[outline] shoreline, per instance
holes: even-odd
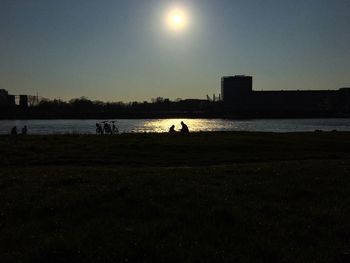
[[[67,117],[67,116],[48,118],[50,117],[25,118],[17,117],[11,118],[0,118],[0,121],[14,121],[19,120],[23,121],[48,120],[119,120],[154,120],[161,119],[159,120],[170,119],[195,119],[224,120],[283,120],[306,119],[304,120],[313,119],[350,119],[350,115],[315,115],[307,116],[303,115],[289,116],[280,115],[272,116],[256,116],[252,115],[242,116],[206,116],[208,115],[202,116],[185,115],[175,116],[170,115],[168,116],[155,116],[151,117],[141,115],[136,117],[130,116],[109,116],[102,117],[100,116],[83,118],[85,117]]]
[[[315,130],[313,131],[295,131],[285,132],[263,131],[193,131],[187,134],[185,134],[178,132],[171,134],[168,132],[121,132],[114,134],[107,134],[85,133],[74,133],[76,132],[68,133],[61,133],[39,134],[33,134],[29,133],[25,135],[21,134],[14,135],[8,134],[0,134],[0,137],[43,137],[47,136],[48,137],[57,136],[55,137],[64,136],[94,137],[103,137],[108,138],[118,137],[129,135],[135,135],[135,136],[139,135],[160,136],[167,136],[171,137],[182,136],[184,137],[194,135],[211,135],[213,136],[225,134],[248,134],[255,135],[253,134],[268,135],[280,135],[285,134],[289,135],[296,134],[321,134],[319,133],[328,134],[350,134],[350,130],[348,131],[330,130],[332,131],[322,130]]]

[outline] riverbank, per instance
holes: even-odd
[[[0,254],[3,262],[19,261],[28,262],[121,262],[158,261],[211,262],[215,261],[264,262],[339,262],[349,260],[350,246],[350,195],[350,133],[297,133],[283,134],[261,133],[195,133],[188,136],[161,134],[125,134],[117,136],[0,136]]]

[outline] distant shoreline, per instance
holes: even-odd
[[[294,131],[288,132],[284,132],[250,131],[199,131],[191,132],[188,134],[183,134],[179,132],[172,134],[165,132],[123,132],[116,134],[111,135],[109,134],[105,134],[101,135],[92,133],[63,133],[41,134],[29,134],[25,135],[19,134],[15,135],[7,134],[0,134],[0,137],[18,137],[25,138],[36,137],[34,138],[41,137],[43,138],[48,137],[66,138],[73,137],[84,137],[88,138],[93,137],[107,138],[111,138],[129,136],[138,136],[161,137],[182,137],[205,136],[213,136],[211,137],[221,136],[248,135],[246,136],[261,135],[277,136],[284,135],[301,135],[322,134],[326,135],[333,134],[350,135],[350,131],[338,131],[336,130],[332,131],[317,130],[313,131],[302,131],[298,132]]]
[[[287,116],[283,115],[269,116],[256,116],[252,115],[242,116],[208,116],[186,115],[171,115],[167,116],[103,116],[93,116],[89,117],[77,116],[72,117],[64,116],[50,117],[46,116],[26,118],[22,117],[16,117],[0,118],[0,121],[23,120],[114,120],[118,119],[123,120],[145,120],[168,119],[210,119],[239,120],[250,120],[273,119],[309,119],[349,119],[350,115],[303,115]]]

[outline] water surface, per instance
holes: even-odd
[[[336,130],[341,131],[350,131],[350,119],[270,119],[248,120],[205,119],[157,119],[153,120],[143,119],[124,119],[122,120],[115,120],[120,132],[157,132],[155,133],[167,132],[170,126],[174,124],[178,131],[181,127],[180,122],[184,121],[189,127],[192,132],[206,131],[248,131],[271,132],[302,132],[319,130],[328,131]],[[71,133],[88,134],[95,134],[95,124],[102,120],[2,120],[0,123],[0,134],[8,134],[12,127],[16,125],[19,131],[24,125],[28,125],[28,130],[30,134],[67,134]]]

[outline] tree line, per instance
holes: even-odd
[[[56,99],[52,100],[44,99],[35,105],[31,105],[26,108],[17,107],[1,111],[0,116],[2,118],[133,118],[164,117],[171,117],[191,115],[197,116],[212,114],[218,107],[218,102],[214,102],[206,100],[188,99],[178,99],[174,101],[166,98],[158,97],[151,100],[151,102],[146,101],[142,102],[131,102],[127,103],[123,102],[112,102],[92,101],[85,97],[81,97],[68,101],[64,101]]]

